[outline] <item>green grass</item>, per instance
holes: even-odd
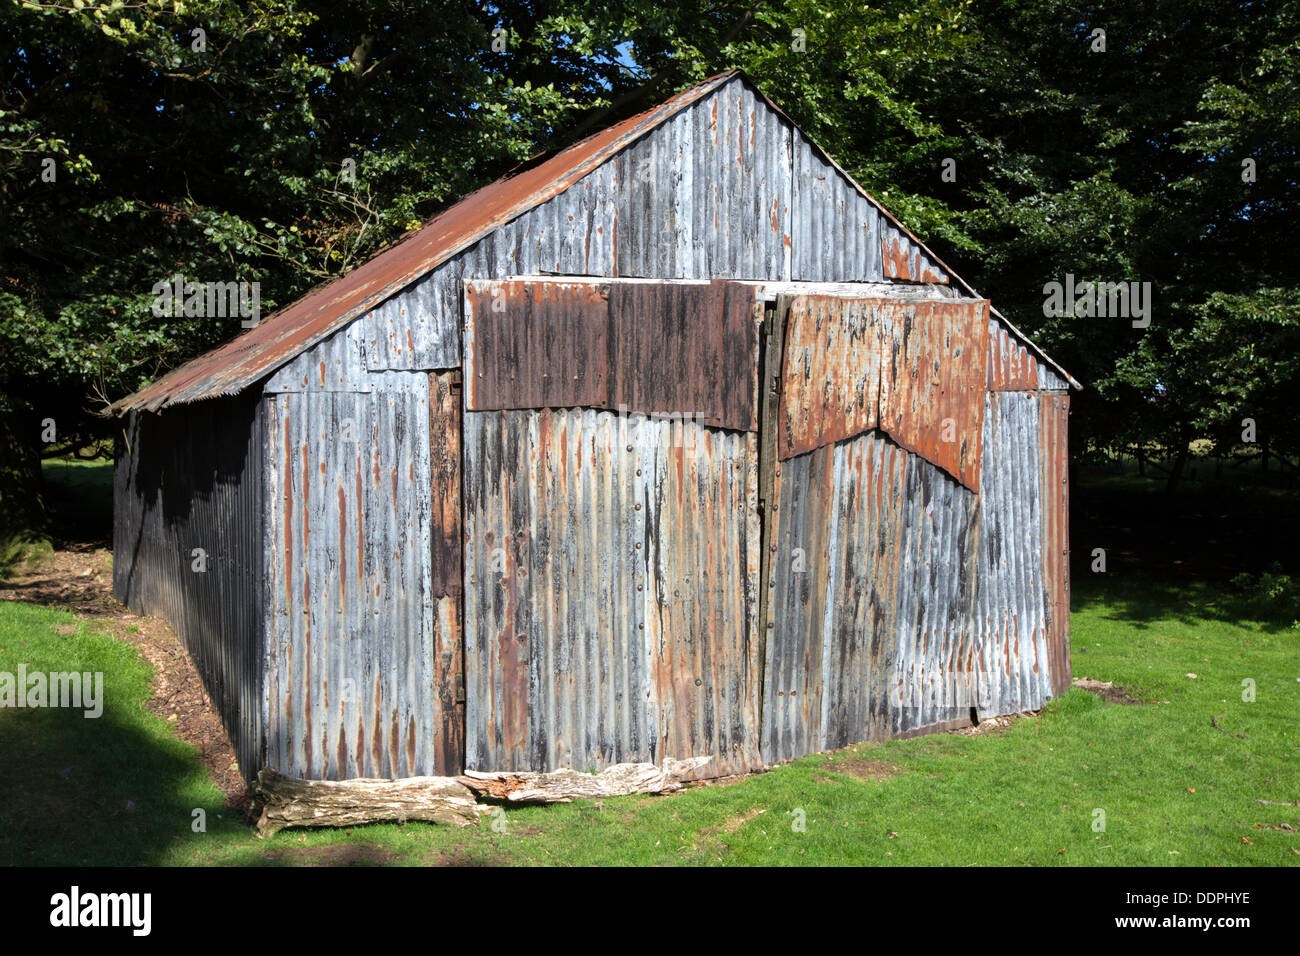
[[[145,709],[149,670],[126,645],[88,631],[69,614],[16,603],[0,603],[0,669],[101,670],[106,674],[107,709],[98,721],[58,710],[0,710],[0,863],[99,864],[422,864],[1131,865],[1300,865],[1300,834],[1255,824],[1300,826],[1300,809],[1252,802],[1300,800],[1300,633],[1209,586],[1176,587],[1110,580],[1077,582],[1072,624],[1074,673],[1123,685],[1148,705],[1124,707],[1074,689],[1036,719],[1019,719],[1005,732],[975,736],[944,735],[858,746],[835,755],[813,755],[733,785],[697,789],[664,798],[633,797],[558,806],[513,808],[469,831],[423,824],[367,826],[347,831],[286,831],[263,842],[232,820],[190,748]],[[885,762],[898,772],[884,780],[852,776],[854,760]],[[190,829],[194,808],[207,811],[207,833]],[[1241,699],[1246,677],[1255,681],[1256,701]],[[1093,831],[1096,809],[1105,811],[1105,832]]]

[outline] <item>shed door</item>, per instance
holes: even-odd
[[[970,621],[974,590],[965,570],[972,566],[982,435],[988,312],[986,302],[802,295],[781,298],[768,318],[763,367],[764,497],[767,545],[764,552],[765,693],[763,711],[763,754],[771,762],[944,722],[969,713]]]
[[[755,402],[758,312],[753,288],[726,283],[599,282],[556,279],[466,283],[465,402],[464,406],[466,767],[475,771],[597,769],[616,763],[713,755],[702,776],[748,770],[758,763],[758,585],[760,524],[757,503],[758,441]]]
[[[319,380],[312,369],[288,366],[268,384],[268,569],[270,603],[265,669],[267,766],[305,779],[389,778],[460,772],[463,717],[456,701],[460,670],[460,607],[459,404],[451,377],[460,373],[364,372],[351,384],[329,381],[322,362]]]

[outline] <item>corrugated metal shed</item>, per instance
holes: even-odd
[[[1032,708],[1069,687],[1066,429],[1070,378],[866,194],[743,77],[729,72],[470,196],[370,262],[113,407],[131,417],[119,452],[115,587],[137,607],[167,614],[220,698],[247,777],[264,764],[297,776],[330,778],[603,766],[620,761],[713,755],[704,775],[731,773],[842,743],[932,730],[980,715]],[[211,590],[184,575],[191,540],[217,541]],[[201,471],[180,473],[160,443],[173,441]]]

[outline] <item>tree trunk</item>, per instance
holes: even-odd
[[[477,825],[478,807],[473,793],[455,779],[446,777],[414,777],[394,780],[359,778],[345,781],[301,780],[285,776],[269,769],[259,772],[257,788],[264,803],[257,829],[259,837],[266,837],[289,827],[342,827],[376,822],[417,820],[463,827]]]
[[[1168,475],[1165,491],[1166,495],[1173,495],[1181,481],[1189,457],[1191,436],[1186,429],[1179,429],[1178,436],[1178,449]]]
[[[39,443],[39,423],[30,416],[3,407],[4,403],[0,400],[0,578],[22,558],[29,546],[48,541],[48,528],[43,500],[43,486]]]
[[[544,773],[532,772],[482,772],[468,771],[456,779],[480,795],[516,803],[547,803],[570,802],[578,798],[593,798],[628,795],[637,793],[660,794],[680,789],[683,781],[709,762],[712,757],[697,757],[684,760],[665,759],[662,769],[651,763],[628,763],[615,765],[595,775],[567,769]]]

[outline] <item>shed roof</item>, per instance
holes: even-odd
[[[139,391],[111,405],[107,412],[121,414],[134,410],[153,410],[242,391],[503,225],[565,191],[597,167],[698,100],[738,78],[778,114],[785,116],[740,70],[731,70],[711,77],[652,108],[594,134],[540,162],[532,162],[469,195],[344,276],[326,282],[241,335],[171,371]],[[975,292],[820,149],[812,148],[971,294]],[[1082,386],[994,309],[1009,328],[1076,388]]]

